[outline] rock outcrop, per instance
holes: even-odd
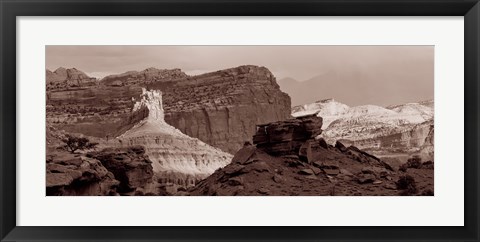
[[[142,92],[142,87],[158,90],[162,90],[165,110],[165,121],[189,136],[197,138],[208,144],[233,154],[240,149],[245,141],[251,141],[257,124],[272,122],[286,119],[290,117],[290,99],[288,95],[281,92],[272,73],[266,67],[250,66],[242,66],[195,76],[187,76],[179,70],[146,70],[142,72],[130,72],[123,74],[104,78],[97,87],[79,90],[48,91],[47,110],[47,120],[52,123],[58,128],[69,132],[80,133],[101,138],[114,137],[126,131],[134,121],[128,121],[133,104],[132,99],[138,97]]]
[[[103,166],[114,175],[115,179],[119,181],[117,192],[122,193],[127,193],[136,191],[138,189],[142,189],[142,191],[151,184],[153,183],[153,172],[152,163],[146,155],[143,147],[139,146],[132,146],[134,147],[120,148],[108,148],[98,152],[92,152],[87,154],[87,157],[93,158],[100,161]]]
[[[143,147],[133,146],[134,147],[113,148],[109,148],[84,154],[73,154],[61,151],[54,152],[50,151],[47,157],[46,172],[46,190],[47,196],[88,196],[111,195],[138,195],[139,193],[143,195],[166,195],[166,191],[154,178],[152,163],[147,156]]]
[[[140,120],[124,133],[115,139],[110,140],[109,145],[126,146],[139,145],[145,147],[145,151],[152,163],[154,173],[157,180],[162,183],[171,183],[183,186],[189,186],[194,184],[196,180],[202,179],[214,172],[215,170],[224,166],[230,162],[232,155],[224,152],[217,148],[212,147],[197,139],[187,136],[177,129],[171,126],[164,121],[164,112],[162,100],[162,92],[153,90],[149,91],[143,88],[143,93],[133,107],[131,120]]]
[[[284,121],[280,121],[266,124],[257,125],[257,129],[256,133],[253,137],[253,143],[260,149],[272,155],[280,155],[297,154],[306,140],[312,139],[321,134],[322,118],[315,115],[308,115]]]
[[[271,195],[275,196],[290,195],[310,195],[315,196],[344,195],[400,195],[401,191],[397,190],[396,181],[405,173],[395,171],[387,164],[378,158],[353,146],[346,146],[339,141],[335,146],[329,145],[322,139],[314,139],[321,131],[322,119],[312,115],[282,122],[259,125],[257,133],[253,139],[255,145],[247,144],[235,154],[232,163],[216,171],[210,176],[188,190],[189,194],[194,196],[205,195],[228,196],[234,195],[249,196]],[[418,191],[425,191],[433,188],[433,171],[427,169],[410,171],[409,175],[416,178]],[[417,192],[407,195],[421,195]]]
[[[86,157],[79,154],[58,153],[55,155],[51,155],[47,158],[46,169],[46,192],[47,196],[57,196],[61,195],[66,196],[79,196],[83,195],[87,196],[106,195],[117,195],[117,188],[120,183],[111,172],[104,167],[100,161],[95,159]]]
[[[47,90],[65,89],[69,88],[78,87],[93,86],[97,84],[97,79],[90,77],[83,72],[74,68],[68,69],[61,67],[53,72],[49,70],[46,70],[46,85]]]
[[[404,131],[396,132],[386,135],[380,136],[373,138],[363,139],[359,139],[352,141],[344,141],[361,148],[371,148],[375,147],[380,148],[389,148],[393,151],[399,152],[412,150],[413,151],[417,151],[423,148],[429,147],[433,148],[433,128],[434,130],[433,120],[421,124],[413,125]]]

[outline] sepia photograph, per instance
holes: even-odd
[[[434,45],[309,45],[207,46],[125,45],[49,45],[45,47],[46,65],[46,196],[434,196]]]

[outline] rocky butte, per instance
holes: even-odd
[[[154,90],[148,91],[144,88],[140,98],[136,103],[132,110],[132,116],[129,120],[134,122],[132,127],[124,133],[118,137],[109,141],[107,145],[116,146],[141,146],[145,148],[145,153],[152,162],[153,170],[156,179],[163,184],[175,184],[186,187],[194,185],[196,181],[205,178],[217,169],[226,165],[231,161],[232,155],[206,144],[198,139],[190,137],[164,121],[165,116],[164,112],[161,92]]]
[[[247,141],[252,141],[256,124],[272,122],[286,119],[291,117],[290,112],[291,105],[289,96],[281,91],[274,76],[267,68],[249,65],[232,68],[190,77],[178,69],[162,70],[151,68],[138,72],[127,72],[122,74],[109,76],[101,80],[96,88],[84,87],[74,90],[56,89],[48,90],[47,111],[47,120],[56,127],[68,131],[102,138],[115,137],[131,128],[130,111],[135,103],[131,99],[140,96],[143,87],[162,91],[165,117],[165,121],[187,135],[198,139],[212,146],[233,154]]]
[[[83,72],[74,68],[68,69],[61,67],[52,72],[51,70],[46,70],[46,78],[47,90],[60,89],[64,89],[80,87],[85,86],[93,86],[97,84],[97,79],[90,77]]]

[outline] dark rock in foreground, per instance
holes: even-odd
[[[121,148],[111,148],[105,149],[99,152],[91,152],[86,156],[99,160],[107,170],[111,171],[120,183],[118,191],[124,193],[134,191],[137,187],[142,187],[146,184],[152,183],[153,179],[153,170],[151,162],[145,154],[145,149],[141,146],[133,146],[135,147]]]
[[[69,195],[74,196],[84,195],[88,196],[105,195],[117,195],[117,188],[120,183],[111,172],[106,169],[99,160],[79,155],[75,155],[67,153],[61,153],[56,156],[47,159],[46,170],[46,192],[47,196]]]
[[[298,154],[299,150],[306,140],[313,139],[322,132],[321,128],[322,124],[322,118],[318,117],[315,115],[306,116],[284,121],[280,121],[261,125],[257,125],[257,130],[253,138],[253,143],[260,149],[272,155],[281,155]]]
[[[151,162],[146,155],[143,147],[128,147],[124,148],[109,148],[101,151],[88,153],[87,155],[79,154],[72,154],[64,152],[59,152],[47,158],[46,171],[46,190],[48,196],[63,195],[89,196],[104,195],[131,195],[140,194],[165,195],[156,187],[156,183],[153,178],[153,171]]]
[[[228,196],[234,195],[247,196],[259,196],[264,195],[283,196],[287,195],[291,196],[300,195],[322,196],[341,195],[339,196],[357,195],[417,195],[430,194],[433,187],[433,171],[426,169],[418,169],[409,174],[417,180],[418,190],[410,189],[410,193],[406,193],[398,187],[396,182],[402,174],[395,172],[386,162],[353,146],[347,147],[339,142],[335,146],[327,145],[323,139],[314,140],[315,136],[321,133],[321,128],[322,119],[314,116],[300,118],[257,126],[257,132],[253,139],[255,146],[247,145],[237,152],[231,164],[217,171],[188,190],[189,195],[205,195]]]

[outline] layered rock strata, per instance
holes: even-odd
[[[429,147],[433,148],[433,140],[434,128],[433,121],[429,121],[424,123],[415,125],[403,131],[386,135],[380,136],[373,138],[363,139],[359,139],[351,141],[345,139],[344,142],[363,148],[373,149],[378,148],[390,148],[390,150],[399,152],[412,150],[413,151],[417,151],[423,148]]]
[[[434,105],[433,100],[415,103],[410,103],[385,107],[387,108],[373,105],[367,105],[351,107],[331,99],[327,99],[310,104],[299,106],[292,108],[292,115],[295,116],[316,113],[324,118],[324,131],[321,136],[329,143],[332,144],[339,140],[346,144],[350,144],[382,156],[388,155],[397,156],[402,153],[408,158],[408,154],[421,153],[433,160],[433,143],[425,140],[433,139],[434,109]]]
[[[71,132],[104,138],[115,137],[131,128],[130,111],[135,103],[131,100],[142,93],[141,88],[146,87],[151,89],[162,90],[163,94],[165,114],[165,121],[189,136],[197,138],[208,144],[233,154],[240,149],[245,141],[251,141],[257,124],[277,121],[286,119],[290,117],[290,99],[288,95],[281,92],[272,73],[266,67],[250,66],[239,67],[193,76],[187,76],[179,70],[145,70],[141,72],[129,72],[119,75],[114,75],[104,78],[97,87],[78,90],[58,90],[48,91],[47,110],[47,120],[52,123],[58,128]]]
[[[111,75],[102,78],[101,82],[106,85],[111,86],[126,86],[136,84],[146,84],[156,82],[164,82],[187,77],[187,75],[179,69],[159,69],[151,67],[146,69],[142,71],[129,71],[121,74]]]
[[[202,179],[215,171],[215,170],[228,164],[232,157],[231,155],[208,145],[198,139],[187,136],[177,129],[171,126],[164,121],[164,111],[162,101],[162,92],[153,90],[149,91],[144,89],[140,99],[135,104],[132,113],[132,118],[129,120],[140,120],[122,135],[110,141],[110,145],[125,146],[139,145],[145,147],[145,151],[152,163],[154,173],[157,180],[163,183],[173,183],[178,185],[187,186],[193,185],[196,180]]]
[[[297,153],[305,140],[313,139],[322,133],[321,126],[322,128],[322,118],[315,115],[308,115],[293,119],[265,124],[257,125],[257,129],[256,133],[253,137],[253,142],[259,149],[263,150],[272,155],[281,155],[293,153]]]
[[[173,87],[165,91],[165,121],[190,136],[195,137],[209,144],[232,154],[242,147],[245,142],[251,140],[257,124],[283,120],[290,117],[290,99],[288,95],[281,92],[272,73],[266,67],[248,66],[239,67],[205,74],[192,77],[176,82]]]

